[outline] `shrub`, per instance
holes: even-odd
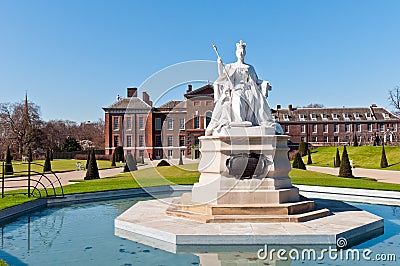
[[[301,141],[299,145],[299,148],[298,149],[301,156],[303,156],[307,155],[307,149],[308,151],[307,143],[306,143],[303,141]]]
[[[350,163],[347,152],[346,147],[345,145],[344,148],[342,155],[342,158],[339,171],[339,177],[353,177],[352,172],[351,166]]]
[[[121,146],[117,146],[119,147],[116,147],[114,151],[115,157],[115,161],[118,162],[122,162],[120,161],[124,162],[125,161],[124,156],[123,147]]]
[[[178,165],[183,165],[184,163],[183,164],[183,159],[182,152],[180,152],[179,163]]]
[[[311,165],[313,162],[312,163],[311,153],[309,149],[307,152],[308,153],[307,164],[307,165]]]
[[[50,151],[48,149],[46,152],[44,165],[43,168],[43,172],[50,172],[52,170],[51,167],[50,155]]]
[[[86,163],[85,168],[87,169],[89,164],[91,151],[88,151],[86,157]]]
[[[13,173],[12,158],[9,147],[7,147],[7,149],[5,159],[5,174],[8,175],[12,175]]]
[[[157,165],[157,167],[162,166],[170,166],[170,164],[165,160],[161,160]]]
[[[382,152],[380,166],[381,168],[385,168],[388,167],[388,162],[386,156],[384,145],[382,145]]]
[[[304,163],[300,154],[300,152],[297,152],[294,159],[293,164],[292,163],[293,168],[296,168],[306,170],[306,167]]]
[[[71,137],[67,137],[64,141],[63,146],[62,144],[61,150],[65,152],[70,152],[77,151],[81,150],[81,147],[79,143],[76,139]]]
[[[115,159],[116,155],[115,157],[115,152],[113,152],[112,157],[112,161],[111,166],[114,167],[116,166],[116,160]]]
[[[87,168],[86,175],[83,180],[87,180],[98,179],[100,178],[98,168],[96,159],[95,155],[94,150],[91,150],[90,155],[89,163]]]
[[[126,163],[124,167],[124,172],[127,172],[134,171],[138,170],[137,165],[137,163],[136,159],[132,156],[133,155],[128,153],[126,157]]]
[[[340,154],[339,155],[339,150],[337,147],[336,154],[336,155],[334,163],[334,167],[340,167],[341,163]]]
[[[354,147],[358,147],[359,146],[358,141],[357,135],[355,134],[354,133],[353,141],[353,145]]]

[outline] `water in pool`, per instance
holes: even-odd
[[[135,198],[74,205],[58,208],[50,208],[21,217],[14,222],[3,225],[1,229],[1,243],[0,257],[10,265],[163,265],[200,265],[199,256],[192,254],[175,254],[118,237],[114,235],[114,219],[139,200],[145,200],[150,198]],[[254,247],[254,253],[251,247],[247,247],[245,252],[219,252],[215,255],[211,254],[202,257],[203,264],[213,265],[219,261],[224,265],[294,265],[398,265],[400,250],[400,208],[396,207],[364,204],[352,204],[355,206],[385,218],[385,234],[354,247],[358,249],[371,249],[374,254],[381,253],[397,255],[396,261],[350,261],[335,261],[327,259],[315,262],[305,261],[268,261],[258,260],[256,253],[259,247]]]

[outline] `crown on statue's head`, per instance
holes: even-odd
[[[236,43],[236,48],[238,48],[245,49],[246,45],[246,43],[243,43],[243,41],[241,39],[239,43]]]

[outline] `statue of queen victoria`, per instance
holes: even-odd
[[[214,97],[215,105],[212,116],[211,121],[206,130],[206,136],[223,134],[222,129],[226,127],[244,127],[259,126],[263,127],[274,128],[276,134],[282,134],[284,133],[280,125],[274,121],[270,108],[267,102],[268,92],[271,88],[270,83],[259,79],[255,71],[254,67],[244,62],[244,58],[246,54],[246,44],[241,40],[236,46],[236,50],[237,62],[224,66],[222,60],[217,51],[214,44],[214,48],[218,56],[218,70],[219,76],[214,83]]]

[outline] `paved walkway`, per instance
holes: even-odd
[[[400,171],[386,170],[371,169],[359,168],[353,168],[353,175],[357,177],[366,177],[375,179],[380,182],[382,182],[400,184]],[[339,172],[339,168],[324,167],[316,166],[310,166],[306,165],[307,169],[311,171],[319,172],[329,174],[335,175],[337,176]]]

